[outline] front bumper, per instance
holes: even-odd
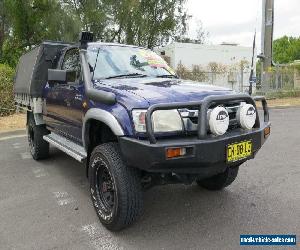
[[[264,97],[251,97],[245,94],[234,94],[236,95],[216,96],[209,96],[198,102],[176,103],[158,104],[150,106],[146,114],[146,133],[149,140],[141,140],[133,138],[123,137],[119,137],[120,146],[123,159],[127,165],[141,169],[149,172],[172,173],[199,174],[204,177],[208,177],[225,171],[226,167],[232,165],[238,165],[255,156],[258,151],[266,140],[265,129],[270,127],[267,103]],[[213,136],[208,134],[207,122],[207,113],[210,106],[215,105],[220,105],[238,101],[252,104],[257,110],[255,101],[262,101],[264,123],[261,122],[258,114],[253,129],[247,131],[239,129],[226,133],[222,136]],[[161,110],[185,108],[198,107],[199,112],[197,130],[197,136],[171,139],[157,139],[153,130],[152,123],[152,115],[154,111]],[[226,163],[226,148],[228,144],[242,142],[248,140],[252,140],[252,155],[249,157],[230,164]],[[166,149],[174,147],[185,147],[187,154],[181,157],[169,159],[166,156]]]
[[[265,128],[270,127],[270,122],[261,124],[263,125],[259,128],[253,129],[249,131],[244,131],[239,129],[226,135],[215,137],[210,137],[203,140],[196,138],[164,139],[158,141],[154,144],[152,144],[148,141],[125,137],[120,137],[119,140],[121,151],[123,159],[127,165],[141,169],[149,172],[172,173],[198,174],[205,176],[210,176],[225,171],[226,167],[232,165],[237,165],[242,163],[249,159],[254,158],[255,155],[267,139],[264,133]],[[253,154],[248,158],[229,164],[226,163],[226,145],[251,139],[253,146]],[[189,149],[187,156],[169,159],[166,158],[166,149],[172,147],[186,147]]]

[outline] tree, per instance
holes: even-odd
[[[9,31],[9,27],[8,18],[7,14],[5,10],[6,10],[6,6],[7,4],[5,0],[0,0],[0,63],[3,59],[3,50],[2,48],[5,41],[7,35]]]
[[[138,41],[137,37],[139,33],[139,25],[142,25],[141,20],[142,20],[141,7],[141,1],[135,0],[125,0],[119,1],[111,0],[107,0],[107,4],[109,9],[109,13],[110,13],[108,21],[109,25],[106,29],[105,35],[107,35],[106,40],[113,42],[115,42],[140,45]]]
[[[88,30],[93,32],[96,40],[100,40],[138,45],[152,48],[167,42],[171,39],[186,32],[188,26],[187,22],[188,16],[184,6],[185,0],[121,0],[117,1],[113,0],[0,0],[0,61],[7,63],[14,67],[16,64],[20,55],[45,40],[62,40],[67,42],[76,41],[80,30]]]
[[[193,16],[189,15],[186,11],[180,16],[180,20],[177,23],[177,31],[174,40],[177,42],[187,43],[202,44],[206,43],[209,35],[209,32],[205,31],[203,24],[201,20],[196,20],[196,38],[192,38],[188,35],[189,27],[189,23],[192,17]]]
[[[296,38],[297,37],[291,37],[285,36],[278,39],[273,42],[273,59],[275,63],[279,63],[281,64],[293,62],[295,60],[300,60],[300,37]]]
[[[144,14],[143,19],[143,25],[139,27],[141,36],[138,37],[142,45],[146,45],[149,49],[160,44],[163,40],[166,41],[171,37],[176,28],[176,24],[177,20],[176,12],[178,12],[182,5],[183,1],[181,0],[143,0],[140,13]]]
[[[205,31],[204,26],[203,28],[203,24],[201,20],[197,20],[196,37],[196,43],[200,44],[204,44],[206,41],[209,35],[209,32]]]
[[[188,14],[187,10],[184,8],[182,4],[180,4],[180,5],[178,8],[176,18],[176,29],[173,35],[173,40],[175,40],[177,42],[189,42],[192,40],[188,37],[189,23],[189,22],[192,17],[192,16]]]
[[[76,38],[80,28],[73,18],[65,14],[61,7],[61,3],[56,0],[46,0],[42,1],[38,0],[9,0],[8,9],[10,14],[13,37],[19,40],[23,48],[30,48],[46,39],[55,40],[64,40],[69,41],[70,38],[74,38],[74,34],[77,33]]]
[[[1,7],[0,10],[0,25],[5,28],[0,28],[0,61],[15,67],[21,54],[45,40],[53,40],[74,41],[74,39],[78,39],[78,34],[81,28],[81,23],[69,15],[67,15],[63,9],[60,1],[56,0],[0,0]]]
[[[175,34],[178,27],[178,23],[184,14],[182,11],[182,6],[185,0],[129,0],[117,1],[111,0],[110,3],[111,17],[110,24],[106,33],[110,35],[111,42],[112,41],[124,42],[130,44],[134,44],[151,48],[168,41]]]
[[[103,39],[105,27],[108,25],[108,14],[106,1],[92,0],[85,1],[81,0],[61,0],[62,6],[66,16],[67,16],[73,20],[73,25],[75,22],[78,30],[81,29],[91,31],[93,32],[96,39]],[[78,36],[79,31],[76,35]]]

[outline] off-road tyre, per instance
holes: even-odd
[[[206,189],[211,190],[219,190],[223,189],[233,183],[233,182],[236,178],[238,174],[239,166],[234,166],[236,167],[228,167],[225,172],[224,172],[208,178],[206,179],[198,180],[197,183],[200,186]]]
[[[49,157],[49,143],[44,140],[42,136],[49,134],[49,132],[45,127],[44,125],[36,125],[35,122],[33,115],[30,113],[29,115],[28,113],[27,130],[28,140],[29,144],[30,152],[34,160],[38,160],[45,159]]]
[[[143,201],[142,196],[141,178],[137,169],[126,166],[122,161],[120,151],[117,143],[106,143],[95,147],[91,154],[89,165],[89,176],[91,197],[93,204],[101,223],[110,231],[118,231],[132,224],[141,214]]]

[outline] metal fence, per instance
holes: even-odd
[[[221,72],[223,73],[217,72],[205,72],[206,78],[208,84],[220,86],[224,87],[229,88],[238,92],[247,92],[249,89],[249,82],[250,72],[248,71],[242,71],[244,72],[238,71],[231,71],[229,72]]]
[[[193,80],[199,82],[203,82],[212,85],[220,86],[224,87],[229,88],[238,92],[247,92],[249,89],[249,83],[250,71],[241,71],[219,72],[209,72],[205,71],[197,72],[191,72],[193,71],[181,75],[179,74],[180,77],[184,79],[188,79]]]
[[[262,92],[267,93],[271,92],[284,91],[296,90],[300,89],[300,71],[295,67],[287,65],[279,65],[275,67],[274,66],[270,72],[266,72],[262,74],[258,74],[257,85],[257,89]]]
[[[256,73],[257,77],[253,82],[253,93],[259,93],[266,94],[281,91],[300,90],[300,72],[296,68],[286,67],[277,67],[271,69],[273,70],[262,75],[258,72]],[[183,75],[178,75],[184,79],[188,79],[193,80],[199,82],[204,82],[213,85],[229,88],[238,92],[248,92],[250,83],[249,84],[250,73],[249,69],[242,71],[218,72],[207,72],[205,71],[193,73],[192,71],[187,74]]]

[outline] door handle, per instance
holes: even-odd
[[[80,94],[76,94],[75,97],[76,100],[80,100],[81,101],[83,96]]]

